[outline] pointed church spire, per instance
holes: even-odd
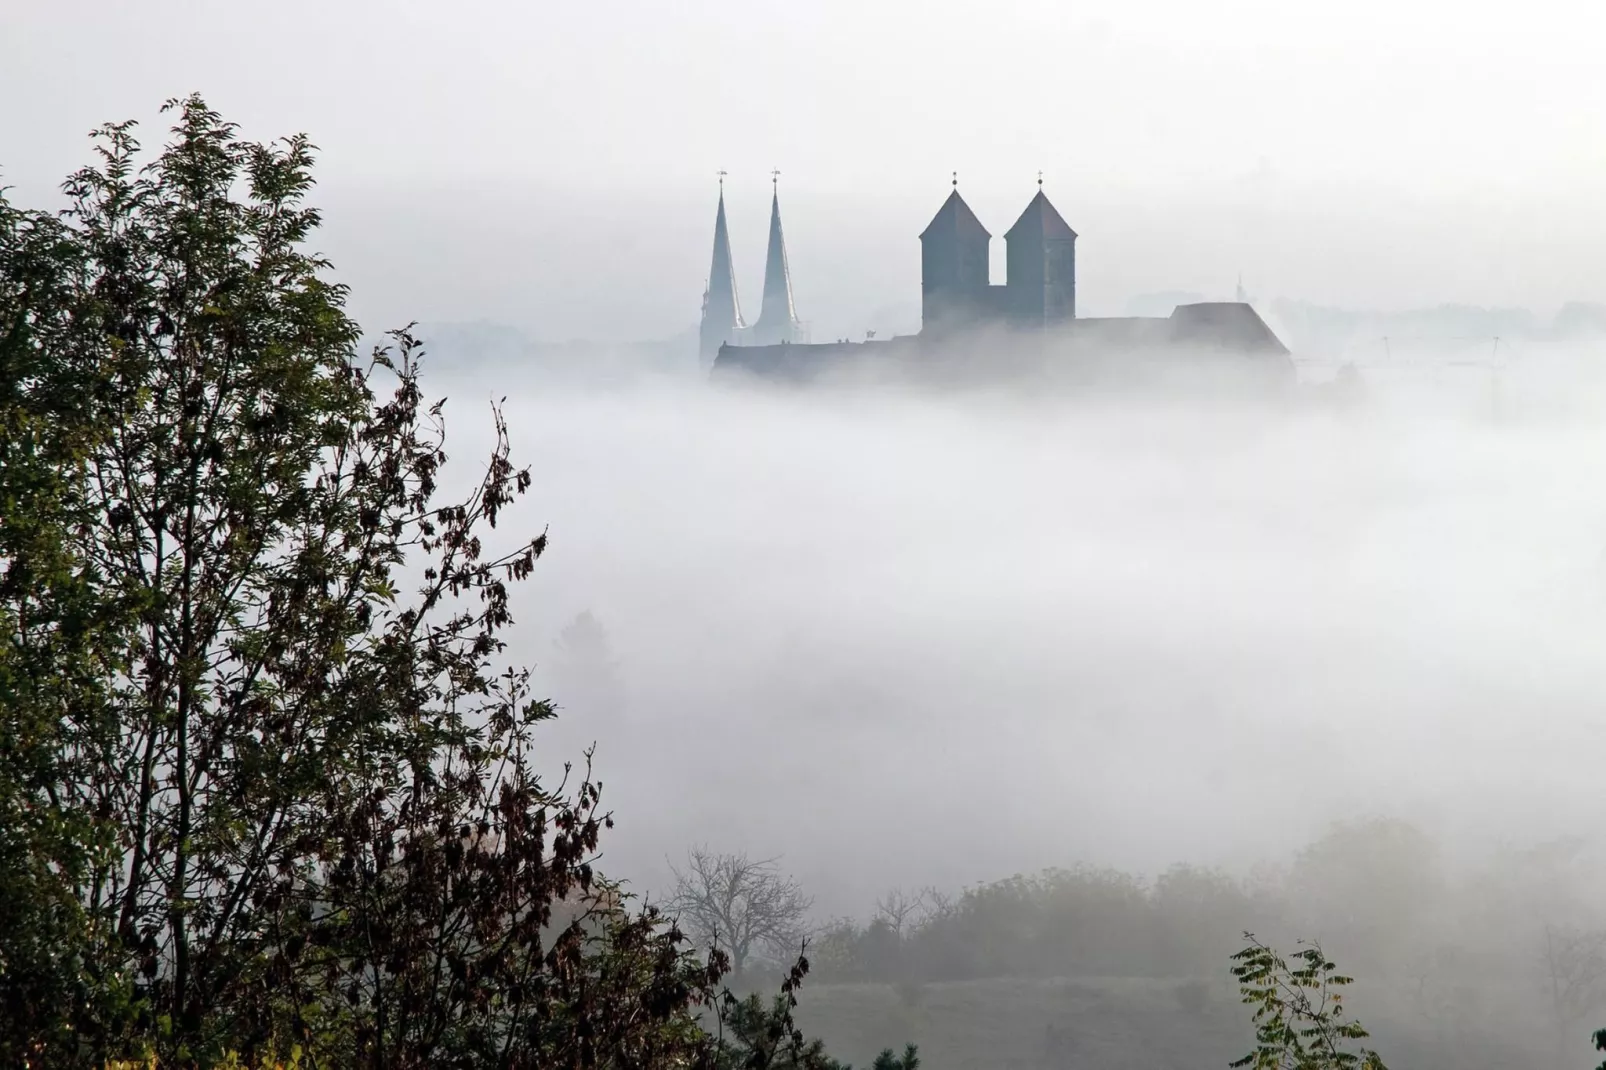
[[[723,179],[726,173],[722,169],[719,173],[719,195],[711,266],[704,298],[699,337],[699,354],[704,366],[711,365],[721,344],[737,342],[738,332],[746,328],[741,315],[732,261],[723,194]]]
[[[801,341],[801,325],[797,319],[778,203],[778,169],[772,172],[772,207],[766,259],[764,285],[760,315],[753,331],[753,342],[760,344]]]

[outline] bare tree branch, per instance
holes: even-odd
[[[911,894],[896,888],[890,891],[876,901],[873,920],[882,921],[898,939],[903,939],[933,914],[933,907],[927,896],[926,889]]]
[[[752,859],[744,852],[723,855],[698,846],[689,852],[684,869],[671,866],[676,878],[675,888],[666,905],[670,913],[677,916],[685,929],[705,946],[725,952],[730,958],[733,977],[741,977],[747,964],[756,957],[783,960],[795,954],[808,933],[807,914],[813,903],[795,879],[778,871],[775,859]]]

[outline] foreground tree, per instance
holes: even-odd
[[[808,934],[807,915],[813,902],[794,879],[780,872],[774,859],[752,859],[744,852],[721,854],[699,847],[689,851],[685,869],[675,868],[675,888],[666,906],[702,946],[717,949],[729,958],[734,979],[741,979],[756,954],[783,962],[796,952]]]
[[[1233,975],[1238,979],[1243,1002],[1252,1007],[1257,1040],[1255,1049],[1230,1065],[1255,1070],[1387,1070],[1377,1053],[1354,1043],[1369,1037],[1365,1028],[1345,1014],[1342,992],[1352,979],[1341,975],[1316,944],[1307,945],[1292,956],[1292,963],[1249,933],[1244,934],[1248,946],[1233,956]]]
[[[713,1066],[721,1049],[699,1026],[727,963],[719,953],[699,960],[674,925],[631,906],[590,868],[607,817],[588,769],[553,787],[534,775],[532,732],[552,711],[528,693],[527,672],[503,658],[510,585],[530,575],[545,538],[504,538],[494,529],[530,479],[512,464],[500,413],[489,463],[461,497],[443,500],[444,421],[419,392],[417,342],[405,332],[365,359],[326,264],[303,248],[319,217],[306,203],[313,149],[303,137],[268,146],[244,141],[198,98],[172,102],[173,142],[143,168],[130,123],[99,131],[100,162],[68,180],[71,208],[59,219],[0,205],[0,630],[0,695],[5,703],[0,773],[0,1051],[8,1065],[101,1066],[109,1057],[156,1055],[164,1065],[213,1065],[232,1053],[253,1060],[296,1049],[302,1067]]]
[[[108,840],[92,814],[66,803],[56,793],[79,773],[70,754],[78,734],[107,716],[107,680],[96,668],[118,644],[116,622],[128,614],[98,597],[98,586],[72,548],[85,514],[84,459],[102,437],[94,416],[94,401],[105,383],[105,367],[93,351],[76,360],[63,358],[81,333],[72,298],[82,276],[84,251],[59,219],[12,208],[0,190],[0,715],[0,1024],[0,1064],[23,1065],[35,1044],[72,1038],[74,1026],[92,1025],[93,965],[81,956],[91,919],[74,890]]]

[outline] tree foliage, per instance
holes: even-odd
[[[916,894],[894,891],[881,898],[867,924],[845,919],[827,926],[814,941],[814,957],[823,976],[842,980],[941,981],[1010,976],[1199,976],[1215,972],[1221,959],[1237,948],[1232,936],[1246,925],[1281,921],[1287,906],[1277,898],[1214,870],[1177,866],[1150,883],[1114,870],[1086,867],[1059,869],[977,885],[951,897],[929,888]]]
[[[1250,933],[1243,934],[1249,945],[1233,956],[1233,975],[1238,979],[1243,1002],[1252,1007],[1257,1041],[1253,1051],[1230,1065],[1255,1070],[1386,1070],[1378,1054],[1366,1048],[1353,1049],[1354,1043],[1369,1036],[1359,1022],[1347,1017],[1343,1005],[1343,987],[1351,983],[1314,943],[1294,953],[1291,963]]]
[[[79,955],[90,920],[72,889],[105,845],[105,833],[93,814],[62,803],[56,792],[76,774],[67,753],[70,742],[106,716],[106,682],[91,666],[114,647],[118,611],[97,597],[97,585],[71,547],[84,515],[82,472],[87,453],[99,440],[92,403],[103,388],[106,368],[94,354],[66,362],[60,356],[81,332],[70,298],[82,278],[84,255],[69,229],[53,216],[15,209],[0,191],[0,711],[0,942],[0,1019],[15,1024],[0,1035],[0,1061],[15,1065],[29,1056],[28,1038],[70,1039],[73,1026],[84,1020],[90,967]]]
[[[1398,955],[1433,924],[1435,905],[1443,899],[1444,883],[1437,844],[1418,828],[1398,819],[1373,818],[1338,823],[1299,853],[1288,879],[1289,891],[1304,932],[1319,927],[1330,946],[1344,946],[1352,958],[1371,972],[1399,968]]]
[[[479,478],[447,495],[444,409],[421,394],[418,342],[405,330],[365,357],[341,287],[306,245],[320,218],[307,203],[314,149],[304,137],[254,144],[197,98],[169,102],[173,140],[145,165],[131,123],[97,132],[98,162],[67,180],[70,207],[59,217],[0,205],[0,825],[0,1059],[9,1065],[96,1066],[125,1057],[178,1066],[289,1059],[301,1067],[712,1067],[725,1050],[702,1027],[728,960],[696,956],[673,923],[632,903],[591,868],[608,815],[588,763],[559,785],[536,776],[534,731],[553,713],[504,650],[511,586],[529,576],[546,542],[497,527],[531,481],[511,460],[507,426],[493,409],[494,445]]]

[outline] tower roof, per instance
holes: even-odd
[[[718,318],[721,327],[732,326],[739,328],[743,326],[732,260],[723,191],[721,186],[716,217],[713,249],[704,312],[705,319],[712,315]]]
[[[955,188],[920,236],[921,240],[937,235],[949,236],[962,234],[987,238],[991,236]]]
[[[772,195],[772,206],[761,309],[757,326],[764,332],[785,332],[785,337],[790,341],[790,333],[798,324],[779,209],[778,192]]]
[[[1078,236],[1055,209],[1040,187],[1037,193],[1011,228],[1005,234],[1006,240],[1019,236],[1036,235],[1046,239],[1074,239]]]

